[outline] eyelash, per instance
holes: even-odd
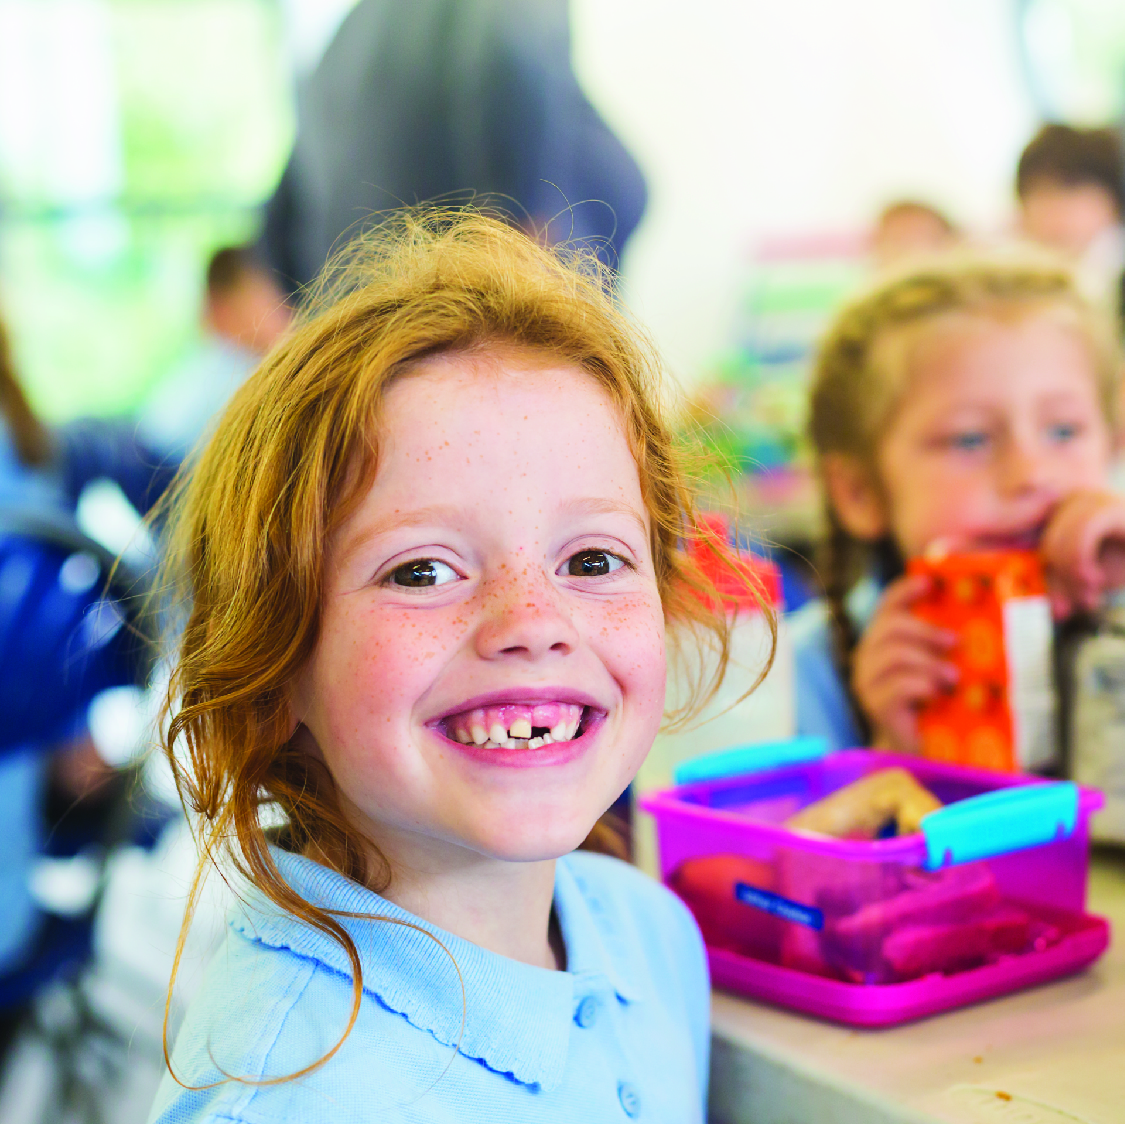
[[[977,452],[986,445],[989,439],[989,435],[982,431],[966,431],[961,433],[953,434],[946,439],[945,444],[956,452]]]
[[[610,577],[621,569],[636,570],[636,565],[631,560],[620,554],[603,548],[593,547],[586,547],[574,552],[566,558],[555,573],[561,576],[581,578],[585,577],[594,580]],[[620,563],[619,566],[605,574],[597,575],[585,575],[568,573],[562,574],[563,570],[568,568],[571,562],[583,555],[603,555]]]
[[[407,591],[435,588],[440,585],[452,584],[450,581],[435,582],[431,584],[420,584],[414,586],[393,582],[395,575],[412,567],[420,567],[429,564],[443,567],[455,575],[454,581],[463,578],[452,566],[440,559],[429,557],[421,557],[398,563],[378,581],[379,585]]]
[[[1084,428],[1080,423],[1067,422],[1051,424],[1048,428],[1052,438],[1057,441],[1071,441],[1082,435]]]
[[[988,444],[991,435],[984,431],[967,431],[947,436],[944,443],[947,447],[957,452],[968,453],[978,452]],[[1058,442],[1069,442],[1082,435],[1083,429],[1082,424],[1066,422],[1049,424],[1046,428],[1051,440]]]
[[[436,558],[425,556],[398,563],[377,581],[378,585],[406,591],[432,589],[464,578],[448,563]],[[556,571],[556,575],[594,580],[606,578],[622,569],[636,570],[636,564],[622,555],[606,549],[594,547],[586,547],[574,552],[563,561]],[[393,581],[396,575],[411,568],[420,568],[428,564],[431,570],[436,566],[445,568],[456,577],[425,584],[410,585]],[[607,573],[586,575],[561,572],[568,569],[570,563],[583,555],[602,555],[619,563],[617,567],[610,569]]]

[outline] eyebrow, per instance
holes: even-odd
[[[626,502],[603,498],[592,497],[575,500],[564,505],[563,510],[569,515],[576,516],[601,514],[623,516],[633,522],[646,537],[649,530],[644,517],[636,508]]]
[[[455,521],[461,510],[454,505],[439,504],[401,512],[396,512],[373,523],[359,528],[341,544],[340,554],[342,558],[346,558],[362,545],[372,539],[399,529]]]

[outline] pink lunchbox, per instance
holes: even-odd
[[[692,909],[706,940],[715,985],[842,1023],[868,1027],[892,1025],[1010,992],[1078,970],[1095,960],[1109,945],[1108,922],[1085,911],[1090,816],[1103,804],[1100,793],[1072,785],[863,750],[829,753],[817,738],[742,748],[692,760],[677,772],[678,788],[645,796],[640,805],[656,819],[661,875]],[[875,770],[895,765],[908,769],[946,805],[925,818],[920,834],[870,841],[833,839],[787,829],[782,822],[806,805]]]

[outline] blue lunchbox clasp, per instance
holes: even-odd
[[[927,869],[934,869],[1001,855],[1067,838],[1074,832],[1078,822],[1079,790],[1071,781],[1010,786],[953,803],[924,817],[921,826],[927,849]]]

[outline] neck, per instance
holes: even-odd
[[[380,832],[377,844],[392,870],[391,882],[381,893],[387,900],[441,928],[490,951],[536,966],[552,969],[563,968],[565,957],[561,940],[551,921],[556,861],[510,862],[489,858],[459,846],[430,839],[403,839],[392,833]]]

